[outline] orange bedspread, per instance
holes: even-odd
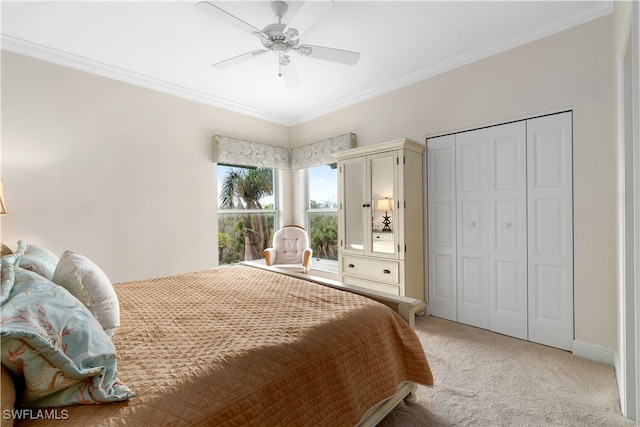
[[[115,285],[121,307],[121,326],[114,338],[119,358],[119,378],[138,394],[128,402],[70,407],[68,420],[49,421],[54,426],[115,426],[208,425],[212,426],[279,425],[348,426],[357,424],[369,408],[395,393],[400,382],[412,381],[427,385],[434,382],[420,342],[405,322],[389,308],[365,297],[248,266],[232,266],[187,274]]]

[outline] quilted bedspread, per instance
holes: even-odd
[[[427,385],[433,384],[430,368],[417,336],[398,315],[386,306],[358,295],[248,266],[230,266],[175,276],[117,284],[115,288],[121,305],[121,326],[113,337],[118,351],[118,377],[136,393],[137,397],[125,402],[69,407],[68,419],[49,421],[54,426],[117,426],[206,425],[214,426],[277,425],[350,426],[358,423],[367,410],[394,393],[402,382],[411,381]],[[39,424],[43,421],[26,421],[19,425]]]

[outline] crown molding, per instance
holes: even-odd
[[[273,114],[189,88],[97,61],[67,52],[42,45],[4,34],[1,36],[1,49],[10,52],[82,71],[175,96],[226,110],[287,126],[291,126],[291,118]]]
[[[498,40],[494,43],[481,48],[451,56],[437,63],[396,79],[391,80],[344,98],[339,101],[291,117],[274,114],[270,112],[257,109],[209,94],[104,63],[4,34],[1,39],[1,49],[7,51],[94,74],[230,111],[279,124],[291,127],[360,103],[471,63],[497,54],[612,13],[613,9],[613,1],[596,1],[599,5],[581,14],[569,16],[549,23],[548,25],[534,28],[527,32]]]
[[[419,82],[435,76],[523,45],[605,16],[613,13],[613,1],[598,1],[598,6],[581,14],[568,16],[563,19],[551,22],[545,26],[536,27],[527,32],[518,34],[511,37],[499,39],[492,44],[446,58],[433,65],[384,83],[353,95],[342,100],[291,118],[292,125],[297,125],[331,113]]]

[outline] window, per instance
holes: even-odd
[[[308,194],[307,217],[307,229],[309,230],[310,244],[313,250],[313,258],[317,261],[338,261],[338,224],[337,201],[337,173],[336,164],[313,167],[308,169]]]
[[[263,250],[271,245],[276,217],[276,200],[274,174],[273,169],[233,166],[218,164],[218,192],[219,196],[218,207],[218,237],[219,265],[234,263],[245,260],[261,259]]]

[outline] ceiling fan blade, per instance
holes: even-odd
[[[304,44],[295,49],[301,55],[323,60],[341,63],[348,65],[355,65],[359,60],[360,56],[359,52],[345,50],[314,45]]]
[[[218,62],[211,65],[212,68],[221,69],[225,69],[238,64],[245,62],[253,57],[261,55],[269,51],[267,50],[255,50]]]
[[[284,31],[289,28],[295,28],[298,32],[298,36],[302,35],[316,23],[333,5],[333,0],[318,0],[316,1],[306,1],[302,4],[291,18],[286,22],[283,18],[283,23],[288,24]]]
[[[282,77],[287,88],[294,88],[300,86],[299,76],[293,62],[290,62],[286,65],[279,65],[280,69],[280,74]]]
[[[215,5],[207,1],[200,1],[195,6],[200,10],[222,21],[226,22],[247,33],[267,38],[268,39],[267,35],[263,33],[261,29],[255,27],[241,19],[235,16]]]

